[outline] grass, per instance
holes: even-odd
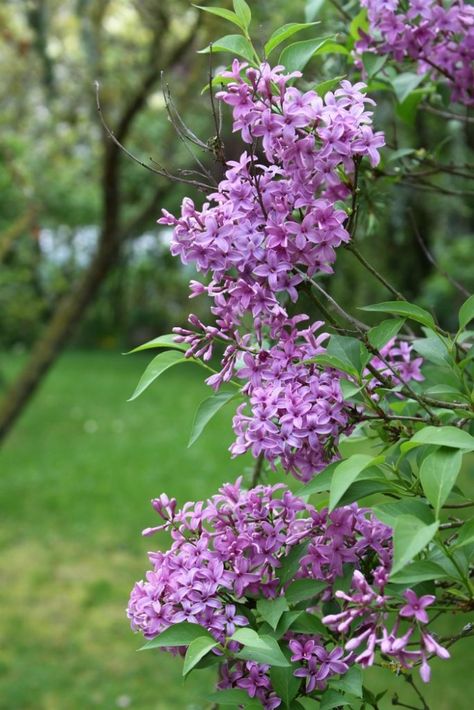
[[[192,675],[183,686],[180,661],[160,652],[136,653],[141,639],[130,632],[123,612],[131,586],[147,569],[146,551],[158,542],[140,538],[141,529],[155,522],[149,499],[164,491],[182,501],[209,496],[224,481],[236,479],[247,462],[230,460],[227,447],[231,440],[230,421],[232,410],[222,410],[193,448],[186,448],[195,406],[209,393],[192,367],[172,369],[136,402],[126,403],[148,358],[139,356],[127,358],[108,353],[68,353],[62,358],[0,452],[0,506],[2,521],[0,532],[0,631],[2,650],[0,661],[0,709],[5,710],[70,710],[127,707],[138,710],[199,710],[213,682],[212,675]],[[453,661],[433,663],[434,681],[426,693],[432,710],[468,710],[474,687],[467,640],[454,647]],[[377,688],[393,687],[393,674],[383,670],[374,681]],[[400,698],[418,707],[419,703],[401,684]],[[18,364],[7,359],[1,366],[11,375]],[[389,694],[380,709],[392,708]],[[456,628],[465,621],[456,620]]]

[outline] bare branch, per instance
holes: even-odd
[[[183,177],[176,176],[172,174],[166,169],[160,166],[156,169],[138,158],[127,149],[118,139],[116,135],[110,128],[104,118],[100,102],[100,86],[98,81],[95,82],[96,92],[96,99],[97,109],[100,117],[101,123],[106,133],[112,141],[125,155],[145,169],[151,172],[174,182],[189,184],[197,189],[207,192],[213,189],[213,186],[196,180],[189,180]]]
[[[441,267],[435,258],[429,250],[421,235],[414,217],[413,212],[410,208],[409,210],[409,214],[415,234],[416,239],[428,261],[455,287],[464,297],[468,298],[471,294],[466,288]]]

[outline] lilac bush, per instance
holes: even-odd
[[[200,274],[190,282],[190,296],[210,298],[211,325],[190,314],[188,324],[137,349],[165,348],[147,368],[132,399],[172,365],[192,362],[211,371],[206,381],[213,393],[197,408],[192,443],[222,406],[234,401],[232,457],[249,452],[256,461],[251,475],[226,484],[208,500],[179,505],[165,494],[151,502],[163,522],[143,534],[169,533],[170,548],[149,553],[152,568],[133,589],[127,612],[133,629],[144,635],[147,649],[161,648],[184,657],[183,674],[216,665],[218,680],[213,702],[243,707],[302,708],[299,698],[309,698],[327,708],[342,706],[379,708],[380,698],[364,685],[363,670],[378,664],[404,675],[420,699],[412,670],[427,684],[431,676],[430,660],[450,658],[449,646],[473,632],[470,624],[443,640],[432,626],[442,613],[462,614],[474,608],[474,589],[471,579],[474,550],[474,522],[450,513],[474,505],[457,482],[464,454],[474,450],[472,390],[473,384],[472,333],[466,328],[474,317],[474,296],[467,299],[458,313],[459,330],[452,334],[440,327],[431,313],[405,299],[364,257],[355,243],[366,183],[384,174],[385,134],[374,125],[375,100],[368,95],[373,77],[402,104],[397,76],[408,66],[426,75],[432,97],[447,84],[455,101],[471,104],[472,10],[461,3],[363,1],[361,12],[353,18],[345,47],[334,38],[299,41],[286,46],[276,63],[267,59],[279,44],[310,24],[286,25],[271,35],[262,59],[249,38],[250,8],[241,0],[231,10],[208,9],[237,26],[242,34],[217,39],[212,51],[231,51],[241,55],[210,84],[221,83],[215,98],[232,112],[232,127],[243,143],[239,160],[224,162],[222,178],[209,188],[201,206],[186,196],[178,218],[164,210],[159,223],[172,228],[171,253]],[[348,250],[396,298],[361,309],[390,316],[372,327],[346,311],[326,289],[340,248]],[[298,88],[306,62],[324,46],[356,62],[348,70],[349,78],[338,77],[313,88]],[[323,319],[301,306],[303,293]],[[366,59],[377,52],[385,55],[375,66]],[[290,473],[289,485],[269,480]],[[439,378],[433,382],[433,362]]]

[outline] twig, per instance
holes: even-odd
[[[430,710],[429,706],[427,704],[423,695],[416,685],[411,674],[408,674],[404,676],[404,677],[406,681],[413,689],[420,700],[422,704],[423,710]]]
[[[338,0],[330,0],[331,3],[338,11],[348,22],[352,22],[353,18],[352,17],[337,1]]]
[[[384,285],[387,290],[399,300],[406,301],[407,299],[393,286],[386,280],[384,276],[377,271],[365,258],[353,243],[348,243],[346,246],[347,249],[352,252],[359,261],[378,281]]]
[[[453,636],[449,637],[444,637],[440,639],[440,643],[447,647],[451,646],[458,641],[464,638],[474,636],[474,623],[467,623],[459,633]]]
[[[444,530],[458,528],[462,527],[465,521],[452,521],[452,522],[440,524],[439,526],[439,530]]]
[[[224,152],[224,146],[221,135],[221,115],[217,113],[215,105],[213,89],[212,62],[212,43],[208,46],[210,47],[209,58],[209,87],[211,108],[216,132],[215,141],[215,156],[224,166],[226,162]]]
[[[470,296],[470,292],[447,272],[441,268],[438,262],[429,250],[420,233],[411,209],[409,209],[409,214],[415,234],[416,239],[428,261],[461,293],[467,298]]]
[[[395,694],[392,698],[392,705],[407,708],[410,710],[421,710],[415,706],[401,702],[398,700],[398,696],[399,695]]]
[[[101,123],[106,133],[116,146],[127,156],[142,167],[151,172],[166,178],[172,181],[191,185],[197,189],[205,191],[206,193],[213,189],[213,186],[194,180],[189,180],[185,178],[173,175],[164,168],[155,169],[150,165],[144,162],[131,153],[118,139],[114,133],[109,127],[104,118],[100,102],[100,86],[98,81],[95,82],[96,92],[96,103]]]
[[[297,267],[294,269],[308,282],[322,294],[340,316],[350,323],[360,332],[365,332],[369,330],[369,326],[365,324],[349,314],[314,280],[310,277],[302,270]]]
[[[262,472],[264,457],[263,453],[260,453],[255,462],[251,482],[251,488],[253,488],[257,485]]]

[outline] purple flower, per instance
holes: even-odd
[[[425,609],[435,601],[436,597],[432,595],[426,595],[419,597],[411,590],[409,589],[404,592],[404,596],[408,603],[404,606],[402,608],[399,612],[401,616],[410,618],[413,617],[421,623],[428,623],[428,616]]]
[[[455,0],[445,5],[434,0],[412,0],[405,4],[388,0],[361,0],[361,4],[368,9],[369,29],[356,44],[355,49],[359,54],[369,51],[392,56],[398,63],[408,58],[415,62],[420,74],[428,73],[436,80],[447,81],[451,91],[453,101],[459,101],[467,106],[474,106],[474,8],[462,0]]]

